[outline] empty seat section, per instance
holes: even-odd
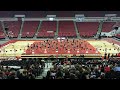
[[[76,33],[73,21],[60,21],[59,24],[59,29],[58,36],[61,37],[76,37],[77,36]]]
[[[1,23],[0,24],[0,39],[5,39],[5,35],[3,31],[3,29]]]
[[[102,32],[110,32],[115,24],[115,22],[104,22],[102,28]]]
[[[98,30],[99,23],[97,22],[78,22],[76,23],[78,30],[78,31],[80,34],[80,36],[84,37],[85,36],[90,37],[96,34]]]
[[[54,37],[56,30],[57,26],[57,22],[55,21],[43,21],[42,23],[39,31],[37,37],[41,37],[42,39],[42,37],[46,38],[50,38]]]
[[[23,27],[22,33],[22,37],[31,37],[31,39],[34,35],[37,29],[40,22],[38,21],[25,21]]]
[[[17,38],[20,31],[21,25],[21,21],[5,21],[4,24],[4,26],[8,28],[8,31],[9,35],[12,35],[12,37]]]

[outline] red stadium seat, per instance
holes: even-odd
[[[110,32],[112,29],[113,25],[115,25],[115,22],[104,22],[102,28],[102,32]]]
[[[56,27],[57,25],[56,21],[43,21],[40,27],[40,29],[38,33],[37,37],[45,37],[49,38],[50,37],[54,37],[56,31]]]
[[[22,37],[27,37],[25,36],[29,37],[33,37],[35,33],[40,22],[38,21],[25,21],[23,27],[22,33]]]
[[[86,36],[90,37],[97,33],[99,24],[98,22],[78,22],[76,23],[78,30],[78,31],[80,34],[80,36]]]
[[[11,32],[10,35],[11,33],[13,38],[17,38],[20,31],[21,23],[21,21],[5,21],[4,23],[6,24],[8,28],[8,32]]]
[[[61,37],[76,37],[76,33],[73,21],[59,21],[59,29],[58,36]]]

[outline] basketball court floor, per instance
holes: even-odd
[[[85,40],[87,41],[83,43],[87,43],[88,47],[88,49],[90,48],[94,50],[92,51],[90,50],[80,50],[82,49],[78,47],[76,51],[72,50],[75,52],[73,53],[68,48],[68,51],[67,52],[61,49],[58,49],[56,52],[56,50],[52,48],[49,50],[45,48],[43,49],[45,50],[41,49],[35,49],[33,54],[32,52],[33,52],[32,50],[31,53],[28,54],[30,55],[34,54],[39,55],[43,55],[50,54],[48,55],[52,54],[50,55],[57,54],[67,54],[65,55],[69,54],[81,54],[82,51],[82,54],[99,54],[103,56],[104,56],[105,53],[115,54],[120,53],[120,46],[117,44],[112,45],[114,44],[109,42],[108,42],[104,40]],[[33,43],[39,42],[37,43],[42,42],[44,41],[41,40],[37,40],[39,41],[17,41],[13,43],[10,43],[0,48],[0,56],[20,56],[25,54],[26,52],[26,55],[28,50],[29,52],[29,47],[27,47],[29,43],[30,47]],[[70,48],[73,48],[71,47],[73,46],[69,45]],[[57,44],[59,48],[59,46],[61,45]]]
[[[120,47],[118,44],[114,44],[113,46],[113,43],[110,43],[106,41],[88,41],[91,45],[95,47],[102,55],[103,57],[105,53],[110,53],[110,56],[112,54],[117,55],[115,54],[120,53],[120,49],[119,51]]]

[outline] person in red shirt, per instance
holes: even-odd
[[[105,68],[104,66],[104,72],[110,72],[110,68],[107,64]]]

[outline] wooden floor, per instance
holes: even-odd
[[[0,56],[19,56],[24,53],[25,49],[26,51],[27,49],[28,42],[30,44],[34,43],[34,41],[18,41],[14,43],[11,43],[1,48],[0,51],[1,51]],[[16,52],[16,50],[17,50],[17,51]]]
[[[5,57],[9,56],[7,57],[12,56],[20,56],[28,49],[27,45],[29,44],[30,45],[34,43],[35,42],[37,41],[16,41],[15,43],[11,43],[7,45],[2,47],[1,49],[0,47],[0,56],[2,57],[3,56],[7,56]],[[120,46],[116,44],[113,45],[113,43],[110,43],[106,41],[102,40],[103,41],[99,40],[87,40],[87,42],[91,44],[91,45],[99,51],[102,56],[106,53],[104,52],[112,54],[120,53],[120,50],[117,49],[120,48]],[[45,55],[44,53],[43,55]]]
[[[120,46],[116,44],[113,45],[113,43],[110,43],[106,41],[87,41],[96,48],[102,55],[102,56],[106,53],[114,54],[115,56],[116,53],[120,53],[120,50],[117,49],[120,48]]]

